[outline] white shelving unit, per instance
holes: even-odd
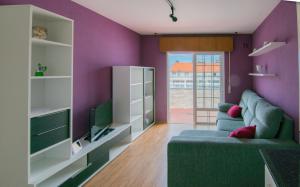
[[[0,6],[0,28],[1,26],[0,45],[0,85],[2,89],[0,96],[1,107],[0,108],[0,121],[1,125],[0,134],[0,148],[2,153],[0,155],[1,164],[0,173],[1,186],[19,186],[34,187],[43,180],[58,172],[57,167],[71,158],[72,128],[73,72],[73,20],[34,6],[28,5],[16,5],[14,6]],[[59,129],[65,127],[63,132],[68,134],[68,137],[56,143],[44,146],[37,151],[32,152],[33,133],[31,120],[47,116],[66,111],[68,111],[65,116],[68,120],[68,124],[56,129],[45,130],[36,136],[44,136],[40,141],[47,141],[48,133]],[[47,28],[48,34],[47,40],[32,38],[32,30],[33,26],[42,26]],[[39,63],[48,67],[45,77],[35,77],[35,71]],[[43,129],[46,124],[42,123],[36,129]],[[69,170],[76,170],[75,164]],[[13,173],[14,179],[10,179]],[[57,178],[52,178],[52,180],[57,180]]]
[[[135,139],[144,132],[145,128],[145,117],[147,117],[145,113],[147,109],[148,111],[147,115],[149,116],[149,111],[152,111],[152,123],[147,125],[147,127],[154,124],[154,68],[139,67],[133,66],[114,66],[113,69],[113,114],[115,123],[130,123],[132,132],[132,139]],[[144,95],[147,91],[148,95]],[[152,72],[149,75],[148,71]]]
[[[144,130],[155,123],[155,81],[155,69],[150,67],[146,67],[148,68],[144,68],[144,110]]]
[[[263,77],[275,77],[276,75],[277,74],[273,74],[261,73],[249,73],[249,76]]]
[[[274,50],[283,46],[286,45],[286,42],[271,42],[254,51],[253,53],[249,54],[249,56],[253,57],[262,55]]]

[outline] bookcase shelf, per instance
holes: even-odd
[[[0,132],[0,136],[7,140],[13,139],[13,143],[9,146],[0,147],[4,158],[10,158],[9,162],[2,159],[0,171],[0,176],[1,186],[36,186],[56,173],[71,157],[72,134],[73,130],[72,121],[73,105],[73,28],[74,22],[70,19],[32,5],[10,5],[6,6],[0,6],[0,23],[1,27],[0,44],[0,65],[1,87],[4,88],[2,92],[1,102],[4,107],[0,108],[0,124],[2,124],[4,130]],[[47,31],[46,40],[34,38],[33,33],[33,28],[38,27],[44,27]],[[38,64],[48,67],[44,77],[35,77],[35,73],[38,68]],[[11,173],[14,173],[14,181],[10,177]],[[6,78],[13,75],[13,79]]]
[[[32,38],[31,40],[33,45],[36,45],[49,46],[65,47],[70,47],[71,49],[72,45],[58,42],[51,41],[42,39]]]
[[[155,95],[155,69],[150,67],[123,66],[114,66],[113,69],[113,98],[114,122],[123,123],[130,123],[132,128],[132,140],[134,140],[140,135],[149,127],[155,123],[154,109]],[[152,123],[146,123],[150,121]]]

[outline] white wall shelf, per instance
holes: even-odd
[[[69,79],[73,77],[69,76],[32,76],[31,78],[32,80],[36,80],[51,79]]]
[[[271,42],[258,49],[250,54],[248,55],[252,57],[253,57],[262,55],[272,51],[285,45],[286,45],[286,42]]]
[[[66,47],[70,47],[71,49],[72,45],[63,43],[57,42],[46,40],[39,39],[33,38],[31,40],[33,45],[38,45],[47,46],[51,46]]]
[[[277,74],[272,74],[258,73],[249,73],[249,76],[264,77],[275,77],[276,75]]]

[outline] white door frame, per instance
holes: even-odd
[[[196,67],[195,69],[196,61],[196,56],[200,54],[216,54],[223,55],[223,62],[222,69],[221,69],[223,77],[222,80],[222,87],[223,95],[221,95],[223,102],[225,99],[225,52],[220,52],[216,51],[218,52],[167,52],[167,64],[166,62],[167,68],[166,67],[167,80],[166,84],[167,86],[167,123],[171,122],[170,121],[170,90],[169,92],[170,86],[170,78],[169,71],[170,73],[169,60],[169,55],[172,54],[189,54],[193,55],[193,98],[193,127],[196,128],[196,100],[196,86],[195,82],[196,78]]]

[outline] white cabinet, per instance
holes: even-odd
[[[155,72],[154,68],[147,67],[127,66],[114,66],[113,69],[113,117],[114,123],[130,123],[132,128],[132,140],[136,139],[144,130],[154,124],[155,120],[154,112],[155,90],[155,82],[154,75],[155,77]]]
[[[73,20],[34,6],[28,5],[15,5],[13,6],[0,6],[0,85],[1,89],[0,96],[0,147],[1,151],[0,158],[1,162],[0,175],[1,186],[35,186],[55,173],[60,165],[71,157],[72,129],[72,116],[73,52]],[[32,31],[35,26],[46,27],[48,35],[47,39],[38,39],[32,37]],[[64,112],[64,116],[60,115],[60,121],[64,117],[67,119],[65,124],[56,124],[56,127],[51,126],[51,115]],[[35,72],[39,64],[48,67],[45,76],[36,76]],[[33,119],[35,119],[35,124],[33,129]],[[10,178],[13,174],[14,179]]]
[[[269,170],[267,166],[265,164],[265,187],[277,187],[277,186],[274,181],[272,176],[271,175]]]

